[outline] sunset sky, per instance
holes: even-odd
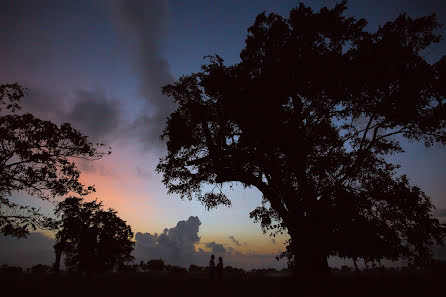
[[[163,256],[162,251],[144,252],[144,241],[155,233],[162,233],[165,228],[176,228],[178,221],[184,221],[185,230],[194,246],[193,254],[200,263],[207,261],[208,251],[225,255],[231,264],[246,267],[281,265],[272,258],[283,248],[284,237],[274,239],[262,233],[260,227],[249,218],[249,214],[261,201],[260,191],[253,189],[244,189],[238,185],[225,189],[233,207],[207,211],[198,201],[182,201],[175,195],[167,195],[167,191],[155,169],[158,159],[165,154],[165,146],[159,139],[165,118],[174,108],[170,100],[161,94],[160,87],[174,81],[181,76],[199,71],[204,55],[219,54],[228,66],[239,61],[239,54],[244,45],[247,29],[253,22],[256,15],[264,10],[287,16],[289,10],[297,6],[299,1],[283,0],[197,0],[63,1],[2,0],[0,4],[0,83],[18,82],[29,90],[23,101],[24,110],[58,123],[69,122],[96,141],[101,141],[111,146],[112,154],[98,161],[78,163],[84,184],[95,184],[97,191],[91,198],[97,198],[118,211],[120,217],[129,223],[135,233],[142,232],[135,239],[141,241],[138,253],[141,259],[153,256]],[[419,186],[431,197],[439,215],[446,216],[446,148],[439,146],[428,149],[419,144],[405,144],[407,153],[392,157],[403,165],[401,171],[407,173],[413,183]],[[385,21],[395,18],[402,10],[415,17],[436,13],[441,23],[446,24],[446,1],[380,0],[356,0],[349,2],[347,15],[366,18],[369,22],[367,29],[374,32]],[[446,44],[444,40],[426,53],[429,61],[435,61],[446,52]],[[0,257],[0,265],[19,241],[0,239],[6,244],[0,247],[4,252]],[[41,205],[45,211],[50,211],[50,206],[18,193],[13,196],[19,201]],[[323,6],[333,6],[335,1],[315,1],[302,1],[317,10]],[[177,258],[178,263],[186,265],[186,260]],[[38,234],[29,240],[39,241]],[[440,30],[446,37],[446,28]]]

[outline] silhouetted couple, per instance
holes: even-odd
[[[211,255],[211,259],[209,263],[209,267],[210,277],[211,280],[214,280],[215,273],[217,274],[217,278],[220,280],[222,279],[223,271],[223,264],[222,257],[219,257],[218,259],[219,261],[216,267],[214,261],[215,256],[213,255]]]

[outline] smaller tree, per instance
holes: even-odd
[[[191,272],[198,272],[203,271],[204,268],[203,267],[192,264],[191,264],[188,269],[190,273]],[[227,268],[226,266],[225,269]]]
[[[116,263],[121,265],[134,259],[131,253],[133,249],[134,242],[132,241],[133,233],[130,226],[118,216],[116,211],[112,209],[104,210],[102,203],[97,201],[85,202],[82,198],[70,197],[58,204],[55,214],[61,217],[59,223],[55,246],[56,258],[60,257],[61,251],[66,255],[65,262],[68,270],[84,272],[100,272],[113,267]],[[60,262],[56,259],[56,266]],[[56,272],[59,267],[55,267]]]
[[[28,272],[34,274],[44,274],[50,272],[51,268],[50,266],[42,264],[38,264],[33,266],[28,269]]]
[[[147,265],[142,259],[139,264],[139,269],[143,271],[147,271],[148,269]]]
[[[164,261],[161,259],[152,259],[147,262],[147,268],[148,270],[157,271],[163,271],[165,268]]]

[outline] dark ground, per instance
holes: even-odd
[[[81,297],[94,296],[190,296],[198,297],[203,296],[318,296],[440,296],[446,296],[446,274],[437,272],[375,272],[334,272],[331,279],[323,284],[311,283],[288,277],[271,276],[248,274],[247,280],[239,274],[226,274],[224,280],[211,282],[206,278],[208,274],[198,273],[184,274],[131,272],[99,275],[89,278],[74,275],[62,274],[57,276],[45,274],[34,274],[0,275],[0,296],[77,296]]]

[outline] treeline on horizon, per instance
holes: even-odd
[[[153,259],[146,262],[142,261],[138,264],[125,264],[114,270],[109,270],[104,272],[111,273],[143,273],[147,272],[164,273],[168,273],[171,275],[183,275],[189,273],[200,275],[204,278],[207,278],[209,273],[209,266],[200,266],[192,264],[187,268],[173,265],[166,265],[162,259]],[[344,265],[340,267],[330,267],[331,271],[336,274],[341,273],[345,274],[354,273],[360,275],[366,275],[372,273],[379,273],[387,275],[390,273],[396,273],[400,272],[407,273],[446,273],[446,261],[442,260],[433,260],[431,264],[426,266],[421,271],[418,267],[409,265],[405,266],[386,267],[377,263],[373,263],[368,267],[361,269],[356,269],[352,266]],[[4,264],[0,266],[0,275],[4,276],[15,277],[24,273],[32,275],[59,275],[59,273],[68,273],[68,275],[75,275],[77,271],[60,271],[56,272],[53,265],[37,264],[25,269],[19,266],[11,266]],[[247,270],[226,265],[223,269],[224,275],[233,277],[237,276],[243,279],[247,279],[248,274],[252,276],[288,277],[292,276],[293,271],[288,268],[277,269],[273,268],[254,268]]]

